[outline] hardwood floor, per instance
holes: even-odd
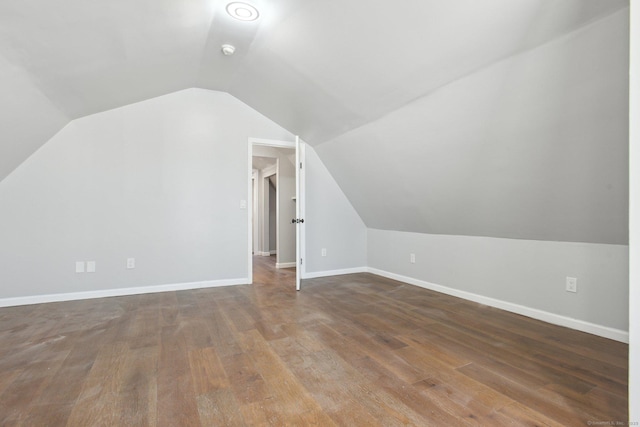
[[[566,329],[372,275],[360,274],[304,281],[303,292],[294,292],[294,270],[274,270],[268,257],[255,258],[254,285],[47,304],[0,309],[0,426],[201,426],[283,425],[354,426],[526,425],[585,426],[591,421],[627,421],[627,345]]]

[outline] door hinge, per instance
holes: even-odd
[[[300,259],[300,265],[304,264],[303,263],[303,259],[301,257]]]
[[[302,169],[302,162],[300,162],[300,169]]]

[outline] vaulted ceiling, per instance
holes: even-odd
[[[501,67],[521,67],[518,76],[536,68],[535,53],[550,43],[571,44],[573,35],[601,21],[610,21],[605,30],[613,47],[594,41],[598,54],[613,49],[614,70],[590,70],[594,75],[607,74],[603,87],[626,65],[618,53],[624,50],[624,15],[629,0],[408,0],[401,2],[374,0],[252,0],[262,13],[256,22],[237,22],[225,12],[226,0],[3,0],[0,4],[0,181],[72,119],[191,87],[227,91],[314,146],[369,226],[411,231],[618,243],[624,243],[627,224],[606,228],[605,222],[624,222],[624,188],[619,177],[587,179],[591,185],[604,186],[592,203],[597,206],[595,233],[590,214],[573,223],[570,203],[577,209],[593,209],[587,198],[563,197],[581,190],[580,181],[600,166],[609,174],[612,165],[589,164],[606,149],[589,143],[590,155],[565,177],[561,172],[538,188],[533,181],[515,187],[508,182],[532,155],[539,163],[529,171],[532,176],[548,170],[548,159],[531,148],[544,141],[524,137],[519,148],[505,148],[490,136],[476,141],[473,131],[494,132],[478,124],[480,120],[514,124],[509,106],[518,102],[495,103],[514,95],[519,77]],[[516,219],[537,206],[552,216],[552,224],[523,223]],[[491,205],[500,207],[498,214],[478,202],[473,192],[487,190]],[[474,176],[454,174],[471,168],[483,169],[483,178],[474,184]],[[224,56],[219,49],[224,42],[236,45],[236,55]],[[555,186],[564,189],[558,194],[538,194],[531,200],[525,192],[542,192]],[[465,219],[459,212],[476,208],[479,218]],[[622,104],[618,88],[613,86],[616,113]],[[354,158],[371,160],[368,166],[352,167]],[[420,192],[410,189],[420,180],[430,180]],[[607,203],[616,205],[614,214],[601,213]],[[384,189],[399,179],[404,190]],[[582,56],[565,58],[579,68]],[[526,88],[525,96],[534,97],[537,88]],[[482,79],[487,70],[494,70],[494,77]],[[462,113],[468,114],[469,124],[460,121]],[[574,92],[572,102],[580,103],[580,95]],[[445,95],[459,103],[438,100]],[[573,140],[566,149],[580,149]],[[449,195],[459,188],[460,199]],[[424,157],[417,161],[414,147]],[[493,94],[480,94],[484,86]],[[387,211],[397,203],[396,214]],[[549,61],[552,51],[539,61]],[[445,143],[450,154],[441,154]],[[514,57],[525,63],[507,62]],[[420,131],[407,132],[406,125]],[[534,109],[526,114],[544,114]]]

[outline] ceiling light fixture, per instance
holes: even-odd
[[[227,5],[226,9],[230,16],[236,19],[243,21],[254,21],[258,19],[259,13],[257,9],[253,6],[249,4],[240,2],[232,2]]]

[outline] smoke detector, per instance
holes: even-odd
[[[233,55],[235,51],[235,47],[233,45],[227,44],[223,44],[221,48],[222,53],[226,56],[229,56]]]

